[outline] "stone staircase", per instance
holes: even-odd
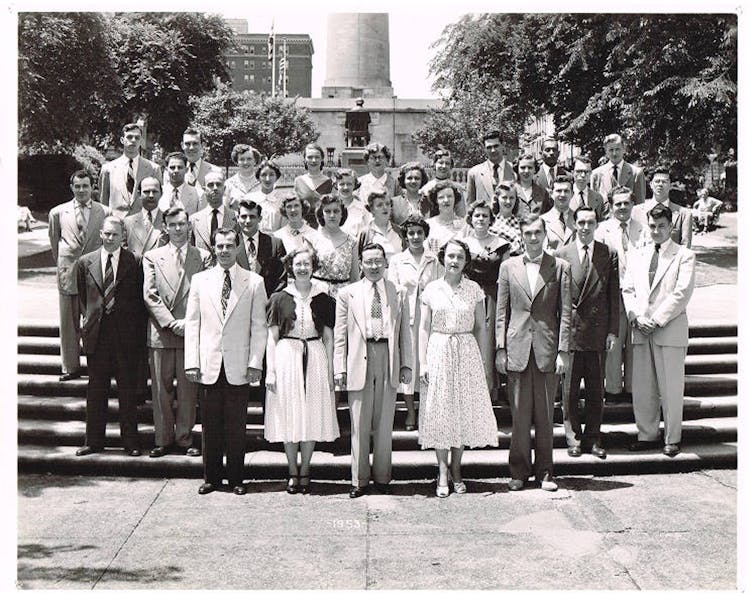
[[[656,452],[632,454],[625,447],[637,437],[630,401],[610,402],[604,407],[603,444],[608,451],[607,460],[600,460],[588,455],[577,458],[568,458],[559,410],[555,411],[555,475],[582,474],[603,475],[687,471],[706,468],[735,468],[737,464],[737,326],[722,324],[698,324],[692,328],[686,367],[682,453],[672,460]],[[110,400],[105,452],[87,457],[74,457],[75,449],[84,444],[86,378],[60,383],[59,329],[47,324],[21,323],[18,329],[18,472],[47,472],[77,474],[165,477],[202,477],[201,459],[172,454],[158,459],[127,457],[120,447],[117,417],[118,404],[114,394]],[[281,444],[268,444],[263,438],[263,413],[261,403],[251,401],[248,408],[246,471],[248,477],[282,479],[287,476],[287,466]],[[437,473],[434,451],[422,451],[418,444],[418,433],[404,431],[405,407],[399,402],[395,417],[393,466],[395,479],[430,479]],[[508,477],[507,452],[510,441],[510,412],[506,401],[494,405],[498,422],[500,447],[467,451],[464,455],[464,474],[468,477]],[[347,405],[342,401],[337,409],[342,436],[333,443],[319,444],[312,461],[314,478],[348,480],[350,476],[350,431]],[[142,447],[145,451],[152,447],[154,437],[151,406],[149,401],[139,408],[139,430]],[[201,445],[201,427],[197,421],[194,433],[195,445]]]

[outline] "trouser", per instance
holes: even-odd
[[[218,487],[222,483],[223,474],[223,453],[226,458],[226,474],[230,487],[242,485],[246,437],[246,423],[249,388],[248,384],[232,385],[228,383],[223,364],[217,381],[210,385],[203,385],[204,390],[200,390],[199,400],[202,420],[202,445],[204,481]]]
[[[87,391],[86,434],[86,445],[99,449],[104,447],[111,377],[115,377],[117,388],[121,440],[125,449],[132,450],[139,448],[137,422],[137,410],[135,390],[135,362],[131,352],[121,341],[121,333],[127,331],[119,329],[115,314],[104,314],[101,320],[97,344],[95,351],[86,355],[89,378]]]
[[[59,293],[60,329],[60,343],[62,362],[62,374],[78,373],[80,369],[81,346],[80,345],[80,310],[79,299],[77,295],[68,295]]]
[[[155,446],[168,446],[174,443],[185,448],[192,446],[192,432],[196,419],[197,396],[199,388],[198,384],[189,381],[185,375],[183,348],[149,348],[149,362],[151,370],[152,386],[153,417],[155,426]],[[173,401],[175,397],[177,404],[175,415],[173,411]],[[175,378],[177,387],[172,386]]]
[[[392,445],[392,435],[396,397],[396,388],[390,385],[389,371],[390,367],[387,341],[377,342],[367,341],[366,386],[360,391],[348,391],[348,400],[351,417],[352,485],[363,487],[368,485],[370,477],[369,455],[371,435],[374,445],[373,468],[372,479],[378,483],[389,483],[391,479]]]
[[[662,411],[664,422],[666,444],[680,444],[683,413],[683,396],[685,377],[685,367],[686,347],[664,346],[657,345],[650,334],[645,343],[634,344],[633,399],[633,409],[638,431],[638,439],[644,441],[654,441],[659,439],[660,412]]]
[[[508,371],[509,398],[512,420],[511,444],[509,454],[510,478],[526,481],[532,474],[532,469],[537,480],[541,480],[545,474],[553,474],[553,409],[555,397],[559,383],[559,375],[555,373],[542,373],[537,366],[532,350],[525,371],[519,372]],[[532,423],[535,429],[535,458],[532,466],[531,439],[530,434]]]
[[[583,448],[590,448],[594,445],[600,445],[600,429],[603,412],[604,390],[603,384],[605,360],[605,351],[572,351],[571,356],[572,365],[567,368],[563,383],[564,387],[563,414],[564,428],[568,446],[579,445]],[[580,382],[583,377],[585,384],[585,407],[582,415],[578,407]]]
[[[617,394],[624,392],[632,393],[633,346],[631,340],[631,330],[621,299],[621,313],[619,319],[619,333],[617,339],[617,343],[612,351],[606,352],[605,369],[605,389],[608,393]]]

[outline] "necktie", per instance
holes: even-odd
[[[613,169],[613,175],[612,186],[614,187],[619,185],[619,181],[618,166],[614,164]]]
[[[149,224],[152,225],[153,223],[153,218],[152,211],[147,211],[147,216]]]
[[[629,244],[629,239],[628,235],[627,222],[621,222],[620,225],[622,233],[622,245],[624,252],[628,250]]]
[[[494,164],[493,167],[493,189],[496,189],[499,183],[499,164]]]
[[[212,209],[212,214],[210,230],[210,241],[214,242],[213,238],[214,234],[218,227],[218,218],[219,210],[215,208],[216,209]]]
[[[195,168],[195,164],[193,162],[189,163],[189,173],[186,177],[186,181],[189,185],[194,186],[196,182]]]
[[[552,189],[554,185],[554,168],[548,167],[547,170],[548,174],[547,179],[548,177],[548,185],[549,189]]]
[[[377,339],[382,337],[382,326],[383,320],[382,313],[381,298],[376,283],[373,283],[373,297],[371,305],[371,312],[372,324],[373,338]]]
[[[586,201],[584,196],[584,192],[582,189],[580,192],[580,199],[581,201],[580,206],[586,206]]]
[[[563,228],[564,231],[566,227],[565,221],[565,217],[564,212],[560,212],[559,217],[559,219]]]
[[[649,272],[649,281],[650,287],[652,286],[655,276],[658,265],[660,244],[655,244],[654,249],[650,263]]]
[[[181,248],[176,248],[176,262],[179,273],[182,271],[184,263],[182,252]]]
[[[248,242],[248,255],[253,259],[256,255],[256,248],[255,246],[253,237],[249,237]]]
[[[109,314],[113,311],[115,304],[115,281],[112,263],[112,255],[110,252],[107,257],[106,267],[105,265],[104,284],[105,288],[104,299],[105,313]]]
[[[223,317],[225,317],[227,306],[228,301],[230,296],[231,286],[231,280],[229,270],[226,269],[224,273],[224,279],[221,296],[221,302]]]
[[[132,195],[133,193],[135,182],[135,176],[133,166],[133,158],[129,158],[129,164],[127,174],[127,188],[129,195]]]
[[[178,189],[174,187],[173,192],[173,194],[171,199],[170,208],[175,207],[178,201],[179,197]]]
[[[85,235],[86,225],[85,211],[84,213],[85,206],[80,204],[76,204],[75,211],[76,221],[78,229],[78,235],[82,242],[82,244]]]
[[[295,237],[296,236],[297,236],[301,233],[299,229],[297,229],[291,228],[291,235]]]
[[[588,244],[583,246],[584,253],[584,257],[582,263],[584,266],[585,276],[585,280],[588,276],[591,268],[591,260],[589,252],[589,248]]]

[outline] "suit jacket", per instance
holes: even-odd
[[[498,279],[498,286],[495,327],[497,348],[507,349],[507,370],[520,373],[525,370],[533,349],[537,368],[544,373],[555,373],[557,352],[568,352],[571,348],[571,325],[572,309],[570,265],[565,261],[544,252],[534,292],[531,292],[523,255],[510,258],[502,263]]]
[[[183,268],[180,272],[175,259],[175,248],[171,243],[145,253],[142,262],[144,275],[143,298],[149,314],[149,322],[147,336],[147,346],[153,348],[184,348],[184,337],[178,335],[166,327],[174,320],[185,318],[191,280],[193,275],[205,269],[209,261],[209,253],[188,245]]]
[[[693,220],[692,211],[671,201],[667,201],[672,212],[672,224],[671,239],[676,243],[691,249],[692,241],[692,230]],[[632,216],[636,218],[648,229],[648,221],[647,214],[657,203],[653,197],[640,206],[634,209]]]
[[[286,252],[282,241],[278,238],[260,231],[259,235],[254,272],[262,276],[268,298],[274,293],[286,287],[286,272],[283,262]],[[237,257],[238,266],[250,271],[250,265],[246,247],[245,236],[242,235],[243,243]]]
[[[586,205],[590,207],[596,211],[598,223],[599,222],[603,221],[609,217],[610,211],[610,207],[608,201],[598,192],[588,187],[584,191],[585,193]],[[574,194],[569,205],[571,211],[575,213],[576,209],[581,205],[581,198],[579,194],[580,191],[574,186],[573,190]]]
[[[565,214],[566,229],[564,233],[559,218],[559,213],[554,207],[542,215],[541,219],[545,222],[546,240],[545,251],[552,252],[574,240],[575,236],[575,223],[573,215],[569,208]]]
[[[618,185],[622,185],[630,188],[633,192],[635,205],[645,202],[646,192],[646,186],[645,177],[642,169],[634,165],[624,161],[618,177]],[[613,178],[613,163],[608,161],[607,163],[594,169],[591,176],[590,184],[591,188],[600,193],[607,202],[607,194],[614,185]]]
[[[580,259],[578,243],[574,241],[556,251],[553,256],[565,259],[570,265],[571,273],[572,317],[571,324],[572,333],[571,340],[571,351],[605,351],[607,334],[618,336],[620,313],[620,294],[617,253],[601,242],[593,241],[593,254],[588,271]]]
[[[334,375],[346,373],[347,391],[362,391],[366,381],[367,351],[366,330],[365,291],[370,290],[370,282],[363,279],[340,289],[337,295],[334,335]],[[390,280],[385,279],[388,315],[384,322],[384,330],[388,345],[389,374],[391,386],[397,389],[399,382],[400,367],[413,368],[414,362],[411,332],[409,320],[409,308],[405,288],[397,288]]]
[[[267,300],[262,277],[236,266],[236,275],[233,281],[225,318],[222,313],[221,298],[224,270],[218,265],[212,268],[195,274],[192,278],[185,318],[185,369],[197,368],[200,372],[200,383],[205,384],[216,384],[222,365],[229,384],[236,385],[247,384],[246,376],[248,368],[262,369],[267,338],[266,309]]]
[[[179,198],[184,208],[189,216],[199,211],[207,206],[206,200],[204,198],[202,193],[200,194],[195,187],[184,182],[179,188]],[[173,194],[173,186],[167,181],[163,186],[163,194],[159,202],[158,207],[163,212],[168,210]]]
[[[541,187],[547,190],[552,190],[554,182],[554,178],[560,175],[567,175],[570,173],[565,167],[556,164],[554,177],[549,180],[545,171],[545,165],[543,162],[533,177],[533,181]]]
[[[83,238],[79,237],[78,226],[76,222],[75,200],[58,205],[49,211],[48,222],[48,234],[53,258],[56,262],[58,291],[63,295],[77,295],[77,285],[75,273],[75,264],[79,257],[100,247],[102,243],[99,233],[109,210],[95,201],[91,202],[90,216]]]
[[[688,345],[688,323],[686,308],[694,289],[695,265],[695,254],[689,249],[670,241],[666,250],[660,254],[653,284],[649,284],[649,269],[654,246],[648,245],[629,254],[624,285],[622,292],[627,315],[631,322],[639,315],[650,316],[659,325],[651,335],[657,345],[684,347]],[[632,329],[632,340],[634,344],[645,343],[649,339],[637,329]]]
[[[623,250],[622,233],[619,220],[611,218],[600,223],[595,233],[595,240],[602,242],[615,251],[618,257],[618,267],[620,279],[622,284],[625,273],[627,257],[628,253],[637,248],[641,248],[649,242],[651,242],[644,227],[635,219],[631,218],[628,222],[629,247],[627,252]]]
[[[166,244],[168,240],[167,235],[163,230],[163,214],[158,210],[154,216],[152,225],[145,224],[142,210],[125,218],[124,223],[125,233],[124,238],[124,242],[127,247],[136,257],[140,264],[144,253]]]
[[[199,166],[195,171],[196,179],[198,183],[199,187],[193,186],[196,192],[200,195],[202,194],[206,176],[210,171],[223,171],[220,167],[210,163],[200,158],[199,162]],[[163,175],[163,186],[169,185],[169,175],[166,169]],[[186,164],[187,177],[190,171],[190,164]]]
[[[541,208],[538,214],[542,214],[552,209],[554,205],[553,201],[548,191],[543,187],[535,183],[532,186],[531,200],[541,203]],[[532,212],[521,185],[516,182],[515,187],[518,203],[514,214],[519,217],[522,217],[529,212]]]
[[[490,161],[486,161],[473,167],[468,170],[466,190],[466,203],[468,205],[477,200],[483,200],[488,203],[491,203],[494,197],[494,192],[492,174],[492,167]],[[501,163],[498,177],[498,181],[502,182],[503,180],[512,181],[516,179],[511,162],[504,159]]]
[[[209,252],[212,252],[211,235],[211,226],[212,208],[208,205],[207,207],[195,213],[189,217],[190,233],[189,242],[193,245]],[[226,207],[225,206],[222,221],[218,221],[218,228],[237,228],[237,219],[235,211]]]
[[[114,160],[106,163],[102,166],[99,183],[100,191],[100,202],[110,207],[113,214],[122,219],[141,210],[141,201],[139,187],[141,181],[147,177],[155,177],[159,180],[161,176],[160,167],[155,163],[143,157],[139,156],[133,191],[129,195],[127,183],[128,159],[124,154]]]
[[[104,273],[101,261],[102,247],[81,257],[76,264],[76,275],[80,309],[84,318],[81,331],[85,353],[89,354],[95,352],[99,335],[101,319],[104,314]],[[115,314],[118,320],[132,329],[142,328],[146,317],[146,312],[143,300],[143,272],[134,255],[123,247],[120,252],[119,262],[115,282]],[[126,332],[125,327],[123,332],[119,333],[120,347],[131,352],[143,349],[144,335],[138,332]]]

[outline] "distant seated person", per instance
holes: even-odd
[[[37,221],[28,207],[24,206],[18,206],[17,211],[18,231],[31,231],[31,225]]]
[[[695,230],[703,233],[709,231],[710,227],[716,224],[723,202],[709,195],[709,190],[706,188],[702,188],[697,191],[698,200],[694,204],[692,208],[692,214]]]

